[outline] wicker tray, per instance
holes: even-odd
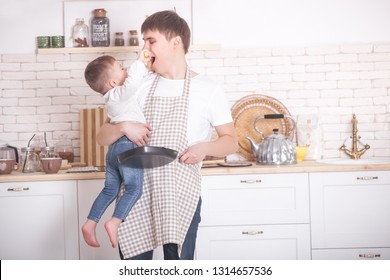
[[[247,159],[254,162],[254,159],[250,143],[246,137],[249,136],[257,143],[261,142],[263,139],[262,135],[254,129],[254,120],[259,116],[270,114],[277,114],[290,115],[288,110],[280,101],[268,96],[258,94],[255,94],[244,97],[236,102],[231,109],[232,113],[232,116],[238,137],[239,145],[239,153],[243,155]],[[256,126],[264,133],[264,137],[266,137],[273,133],[273,128],[278,128],[280,134],[287,136],[291,141],[294,136],[292,132],[293,124],[289,118],[281,118],[279,119],[264,119],[257,121]]]

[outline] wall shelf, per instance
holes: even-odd
[[[76,48],[78,47],[68,48],[37,48],[37,54],[72,54],[72,53],[76,54],[97,53],[111,53],[132,52],[136,52],[140,51],[142,47],[138,46],[137,47],[129,46],[123,46],[119,47],[112,46],[108,47],[84,47]],[[220,50],[222,45],[216,44],[205,44],[207,45],[201,44],[203,45],[191,45],[189,51],[199,51]]]

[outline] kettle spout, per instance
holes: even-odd
[[[246,138],[250,143],[252,152],[255,159],[257,158],[259,147],[259,145],[255,143],[253,139],[248,136],[246,136]]]

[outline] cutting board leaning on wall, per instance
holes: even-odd
[[[95,108],[81,109],[80,112],[80,162],[84,163],[88,166],[105,167],[105,157],[108,150],[108,146],[101,146],[97,144],[96,139],[96,135],[100,128],[104,123],[107,117],[106,109],[102,107],[103,108]]]

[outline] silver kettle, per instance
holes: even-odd
[[[272,134],[265,138],[259,143],[255,143],[253,139],[248,136],[246,137],[250,143],[253,154],[255,159],[258,164],[269,165],[274,165],[293,164],[297,163],[296,156],[296,152],[294,143],[285,136],[279,133],[278,129],[274,128]],[[285,116],[280,114],[271,114],[269,115],[260,116],[254,120],[254,127],[264,138],[264,134],[256,125],[257,121],[261,119],[269,119],[284,118]],[[293,125],[290,130],[289,134],[293,133],[295,125],[294,120],[290,116],[286,116],[292,120]]]

